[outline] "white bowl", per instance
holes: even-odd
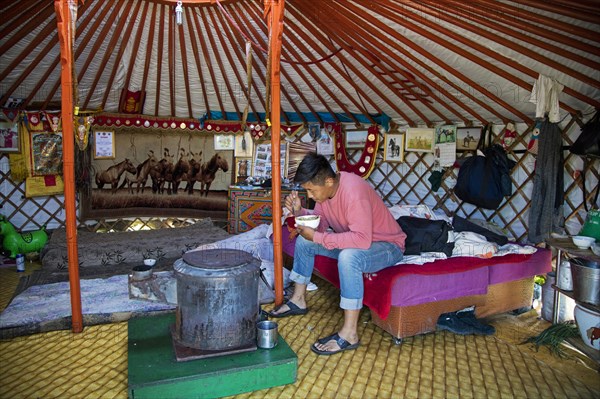
[[[151,267],[155,265],[156,263],[156,259],[144,259],[144,265],[148,266],[152,266]]]
[[[585,344],[597,350],[600,350],[600,339],[593,339],[593,331],[600,329],[600,314],[590,309],[577,304],[574,310],[574,314],[580,333],[582,339]]]
[[[572,239],[573,242],[578,248],[583,249],[588,249],[592,243],[596,240],[592,237],[582,236],[573,236]]]
[[[309,227],[313,229],[315,229],[319,226],[320,222],[320,216],[316,215],[305,215],[301,216],[295,217],[295,221],[297,225],[302,226]]]

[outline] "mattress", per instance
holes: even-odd
[[[414,274],[404,275],[397,279],[391,289],[391,306],[409,306],[466,296],[487,294],[488,285],[518,280],[528,277],[549,272],[551,268],[551,250],[539,248],[533,255],[523,255],[517,261],[513,256],[508,259],[504,256],[491,258],[492,262],[486,261],[484,266],[461,272],[428,275]],[[453,258],[435,262],[450,262]],[[405,287],[417,287],[420,289],[409,289]]]
[[[520,279],[549,272],[551,268],[551,251],[539,248],[534,254],[513,254],[485,259],[469,257],[455,257],[420,265],[404,264],[387,268],[373,275],[365,275],[364,280],[365,289],[363,303],[377,313],[384,320],[389,313],[391,306],[408,306],[468,296],[486,294],[489,285]],[[322,277],[339,287],[339,280],[336,260],[318,255],[315,259],[315,268]]]

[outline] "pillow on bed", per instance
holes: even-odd
[[[422,218],[407,216],[400,216],[397,220],[402,229],[407,235],[405,243],[405,255],[419,255],[423,252],[443,252],[450,258],[454,247],[454,242],[448,242],[448,233],[452,230],[452,226],[444,220],[431,220]]]

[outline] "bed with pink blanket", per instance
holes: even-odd
[[[525,307],[531,306],[533,293],[533,276],[551,271],[551,250],[539,248],[532,254],[511,254],[489,258],[467,257],[453,257],[423,264],[403,264],[390,267],[375,274],[364,276],[365,293],[363,302],[370,310],[373,322],[398,339],[428,332],[434,331],[440,314],[458,310],[474,305],[477,317],[484,317]],[[315,262],[315,267],[317,274],[339,288],[337,260],[317,255]],[[284,252],[293,257],[293,242],[284,236],[283,242]]]

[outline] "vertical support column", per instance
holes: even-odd
[[[57,27],[61,53],[60,57],[61,67],[61,108],[63,135],[63,169],[66,222],[66,229],[71,306],[72,312],[72,332],[79,333],[83,331],[81,296],[78,264],[76,204],[75,192],[74,153],[75,149],[74,140],[73,111],[73,83],[72,79],[73,67],[72,49],[74,38],[74,33],[72,28],[71,7],[77,7],[76,0],[55,0],[54,4],[57,17]]]
[[[283,27],[284,21],[283,19],[285,0],[265,0],[265,7],[271,40],[269,49],[271,69],[271,113],[269,117],[271,122],[272,176],[273,226],[274,261],[275,305],[283,304],[283,275],[282,230],[281,185],[280,134],[281,130],[280,113],[280,63]]]

